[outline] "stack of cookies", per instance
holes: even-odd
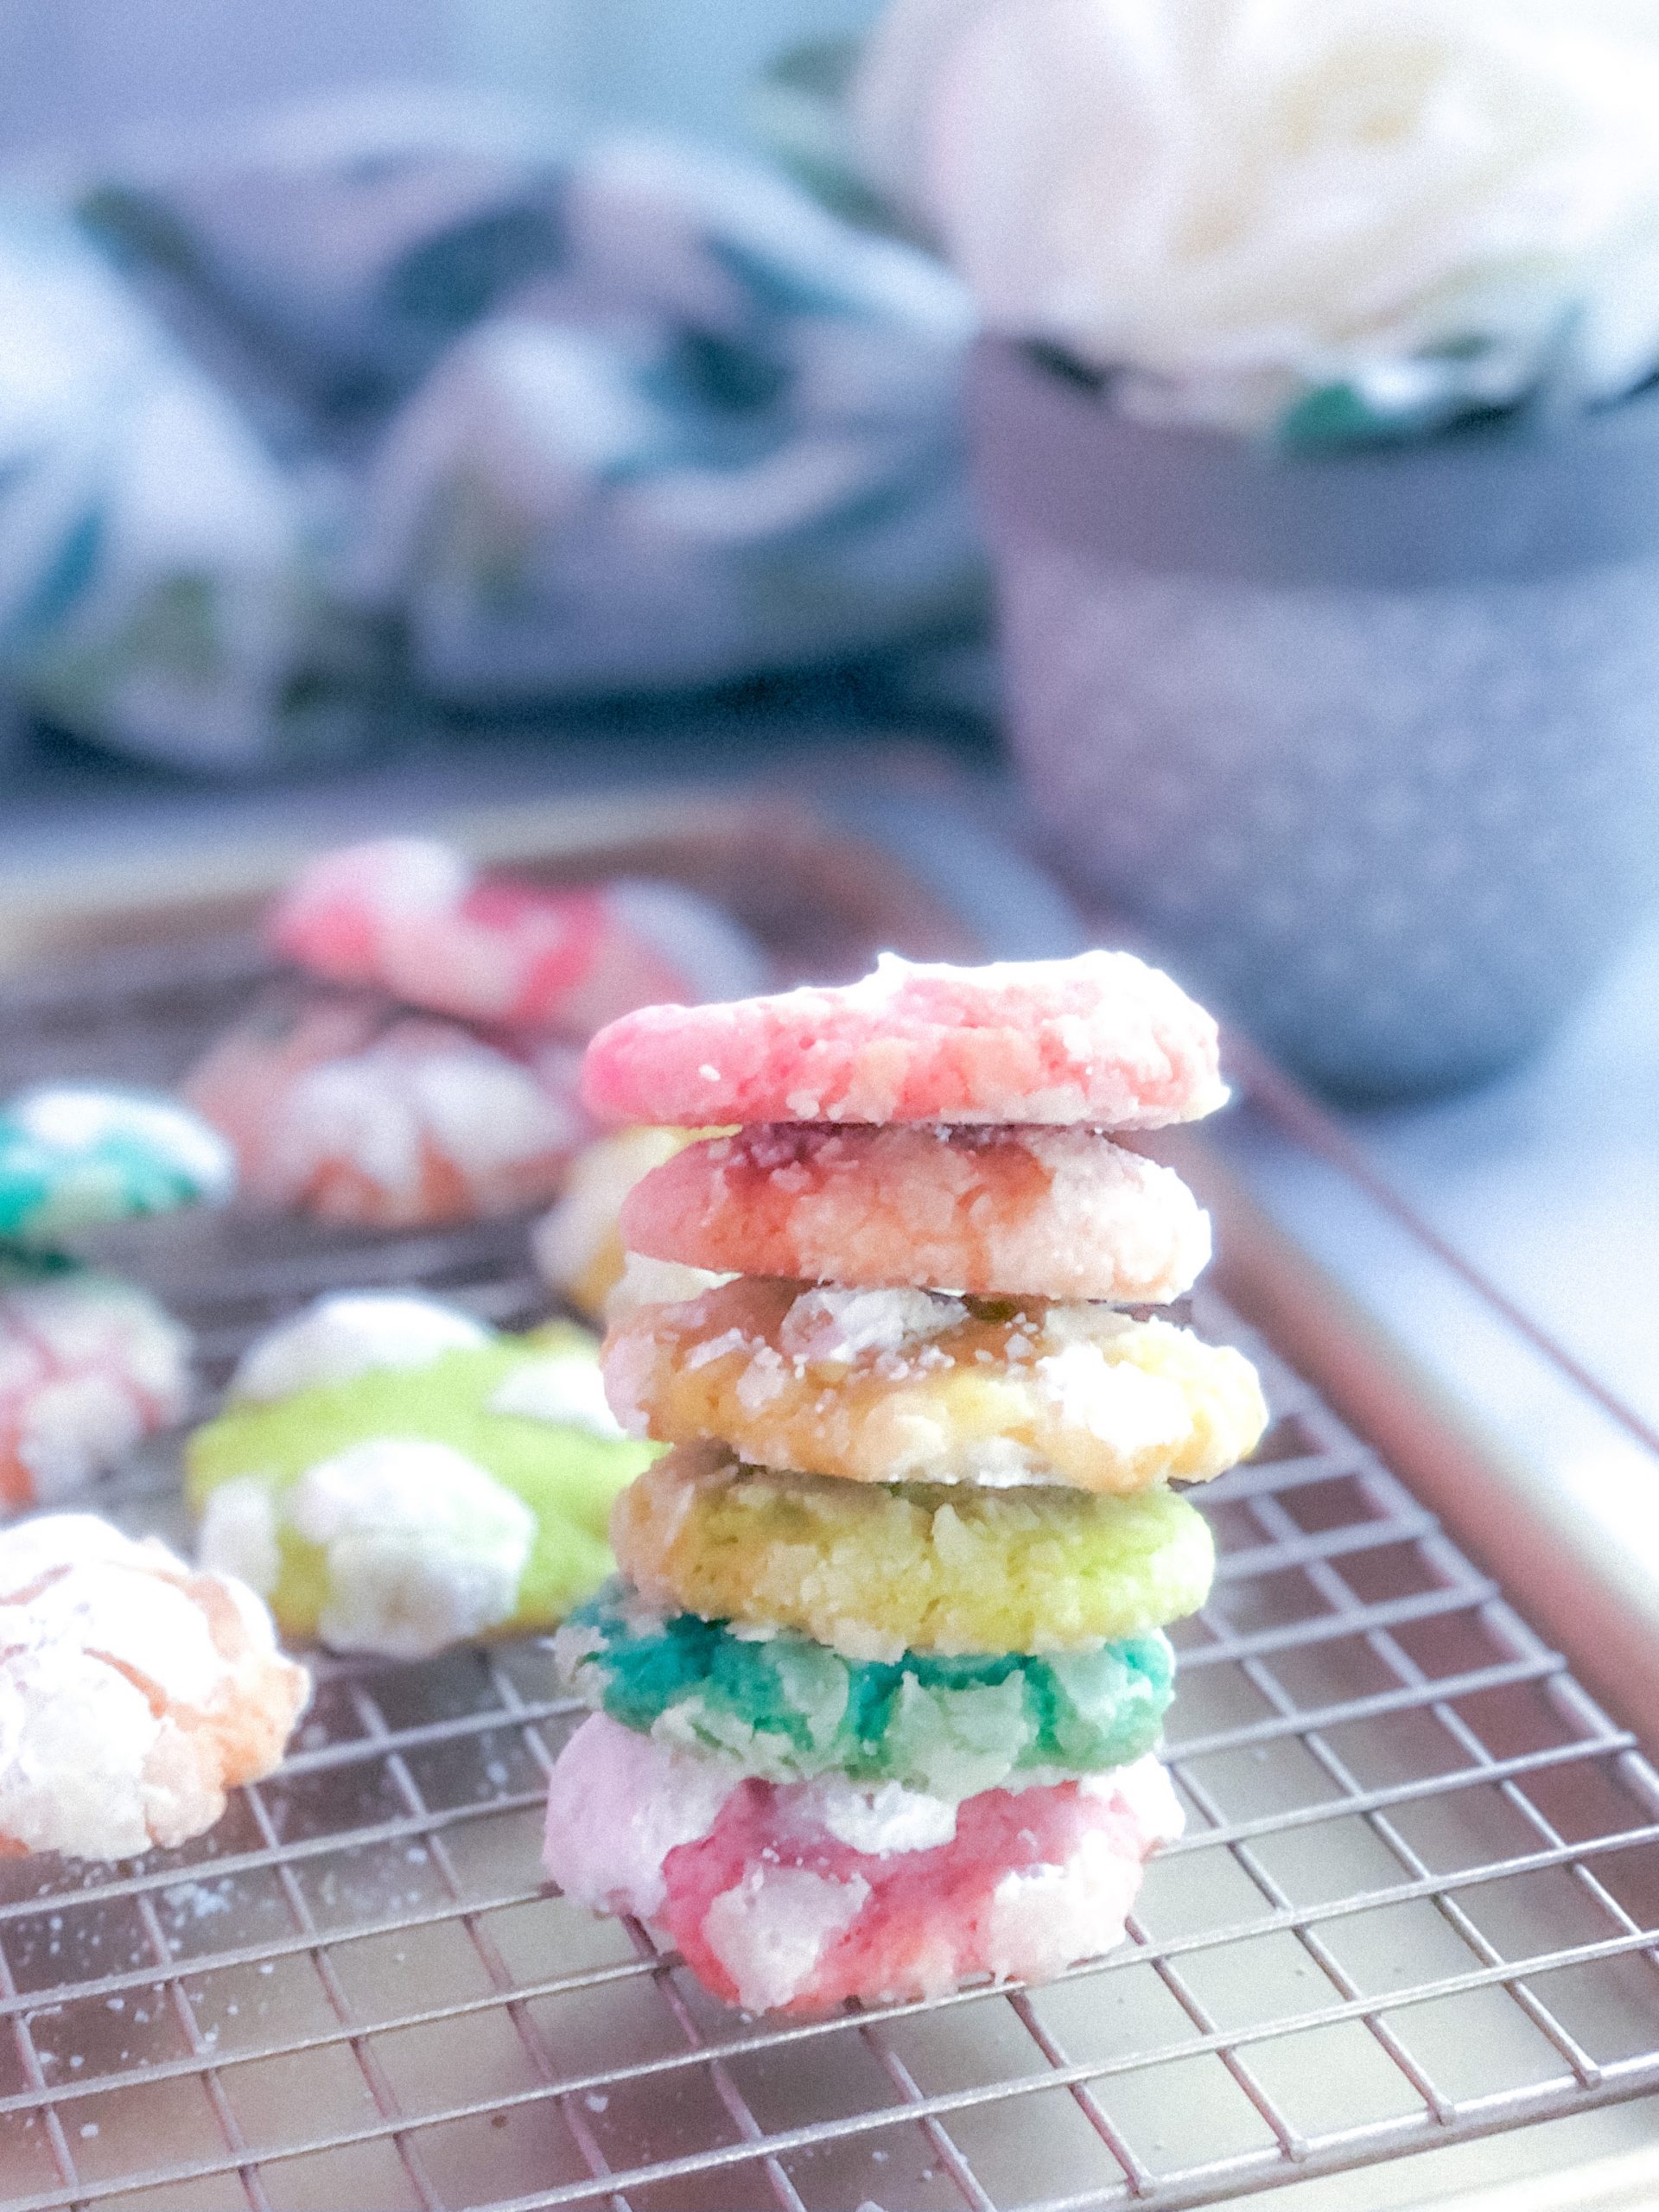
[[[564,1677],[597,1712],[570,1738],[551,1779],[545,1865],[569,1896],[656,1925],[712,1991],[754,2012],[934,1995],[971,1976],[1039,1978],[1118,1941],[1146,1853],[1179,1828],[1177,1801],[1154,1753],[1173,1688],[1166,1624],[1204,1602],[1214,1563],[1206,1525],[1171,1485],[1213,1478],[1254,1446],[1266,1420],[1256,1376],[1238,1353],[1131,1311],[1182,1296],[1209,1256],[1208,1222],[1179,1179],[1107,1135],[1198,1117],[1222,1103],[1214,1023],[1166,977],[1123,953],[964,970],[887,960],[863,982],[700,1008],[650,1008],[611,1025],[589,1046],[583,1084],[589,1108],[611,1121],[737,1128],[683,1150],[634,1187],[622,1219],[629,1249],[732,1277],[695,1299],[632,1311],[607,1340],[606,1386],[623,1425],[672,1446],[620,1497],[611,1532],[622,1575],[569,1618],[556,1646]]]

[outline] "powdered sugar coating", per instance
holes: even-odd
[[[432,840],[390,837],[326,853],[304,869],[270,917],[270,940],[283,954],[331,981],[376,986],[408,1005],[476,1021],[558,1029],[580,1037],[631,1008],[658,1001],[741,995],[764,980],[765,960],[743,931],[698,894],[671,882],[623,880],[596,888],[553,890],[478,874],[461,854]]]
[[[341,1382],[376,1369],[413,1370],[424,1367],[446,1351],[487,1344],[495,1332],[461,1309],[419,1294],[392,1292],[354,1292],[327,1295],[263,1334],[245,1352],[227,1386],[230,1399],[276,1400],[318,1384]]]
[[[623,1242],[638,1253],[726,1273],[1133,1304],[1162,1303],[1185,1294],[1209,1260],[1209,1220],[1177,1175],[1090,1129],[921,1126],[854,1127],[765,1123],[694,1145],[652,1169],[628,1193],[620,1213]]]
[[[198,1547],[203,1564],[240,1577],[266,1597],[278,1591],[283,1537],[308,1547],[314,1554],[310,1580],[320,1587],[315,1631],[333,1649],[416,1660],[499,1627],[513,1615],[537,1530],[528,1505],[474,1462],[448,1446],[417,1438],[368,1440],[320,1462],[278,1496],[254,1477],[238,1478],[213,1491],[206,1502]]]
[[[859,1792],[839,1780],[780,1786],[743,1777],[728,1764],[671,1750],[595,1715],[575,1733],[556,1764],[550,1793],[543,1865],[572,1897],[599,1910],[632,1912],[653,1923],[715,1994],[752,2011],[820,2012],[855,1997],[869,2004],[938,1996],[973,1976],[1031,1980],[1106,1949],[1120,1940],[1146,1855],[1181,1832],[1182,1815],[1166,1776],[1153,1758],[1089,1780],[987,1791],[951,1806],[895,1788]]]
[[[372,1651],[415,1660],[498,1627],[513,1617],[537,1532],[537,1519],[528,1505],[484,1468],[448,1444],[416,1437],[368,1440],[308,1468],[283,1499],[286,1517],[302,1541],[321,1550],[327,1596],[318,1618],[318,1634],[333,1649]],[[211,1557],[213,1499],[203,1527],[203,1556]]]
[[[569,1046],[484,1039],[446,1021],[397,1014],[381,1001],[279,994],[218,1042],[187,1081],[188,1096],[235,1144],[247,1197],[265,1208],[299,1210],[344,1223],[402,1227],[504,1215],[545,1201],[556,1192],[588,1128],[575,1098],[575,1059]]]
[[[731,1279],[728,1275],[632,1253],[625,1254],[621,1274],[605,1296],[603,1310],[607,1322],[616,1325],[644,1307],[674,1303],[696,1297]]]
[[[607,1401],[601,1369],[585,1351],[582,1355],[552,1353],[518,1368],[500,1383],[486,1402],[489,1411],[586,1430],[601,1438],[616,1439],[624,1434]]]
[[[183,1418],[192,1396],[190,1333],[140,1287],[90,1269],[43,1262],[0,1264],[0,1508],[14,1509],[72,1497],[118,1463],[143,1438]]]
[[[619,1217],[626,1197],[642,1176],[671,1158],[691,1137],[691,1132],[669,1128],[632,1128],[607,1133],[585,1146],[574,1160],[563,1190],[551,1211],[533,1229],[531,1253],[544,1280],[583,1313],[594,1319],[604,1317],[609,1298],[622,1279],[627,1257],[620,1231]],[[693,1295],[690,1287],[666,1295]]]
[[[218,1204],[228,1198],[235,1181],[235,1158],[221,1136],[193,1111],[161,1094],[78,1084],[50,1084],[28,1090],[0,1108],[0,1237],[39,1243],[89,1226],[200,1203]]]
[[[157,1542],[135,1543],[92,1516],[57,1516],[0,1532],[0,1852],[57,1851],[90,1859],[125,1858],[156,1845],[173,1847],[208,1829],[222,1814],[227,1789],[272,1770],[308,1695],[308,1676],[276,1651],[269,1615],[250,1591],[211,1573],[194,1573]]]
[[[345,1649],[421,1657],[461,1639],[551,1625],[610,1570],[606,1523],[615,1493],[652,1456],[652,1448],[622,1438],[603,1400],[595,1340],[571,1323],[553,1323],[523,1336],[494,1332],[436,1304],[369,1294],[340,1302],[367,1309],[371,1327],[329,1340],[304,1386],[283,1395],[241,1395],[192,1435],[187,1447],[187,1493],[201,1516],[200,1556],[257,1587],[286,1629]],[[414,1306],[407,1362],[386,1338],[385,1308]]]
[[[964,1301],[917,1289],[863,1290],[744,1277],[678,1305],[642,1308],[614,1324],[603,1352],[607,1394],[624,1429],[672,1444],[716,1439],[753,1464],[871,1483],[1057,1484],[1122,1494],[1171,1480],[1204,1481],[1221,1473],[1255,1446],[1268,1415],[1255,1371],[1242,1355],[1160,1319],[1136,1321],[1109,1306],[988,1299]]]
[[[670,1850],[707,1834],[742,1774],[736,1764],[666,1747],[594,1714],[575,1731],[562,1751],[550,1777],[543,1864],[567,1896],[594,1910],[653,1915],[663,1901],[663,1866]]]
[[[1215,1021],[1167,976],[1125,952],[1092,951],[1068,960],[998,963],[972,969],[914,964],[885,953],[874,973],[849,987],[804,989],[697,1009],[650,1007],[613,1023],[589,1045],[582,1071],[582,1098],[601,1120],[687,1125],[789,1122],[1036,1123],[1147,1129],[1199,1117],[1224,1103]]]

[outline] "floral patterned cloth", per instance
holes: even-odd
[[[85,737],[196,768],[230,770],[341,752],[410,699],[471,707],[705,684],[878,649],[961,620],[980,593],[951,404],[971,314],[957,283],[922,252],[848,227],[767,169],[657,143],[613,139],[558,148],[476,104],[429,96],[293,111],[162,167],[104,176],[68,206],[8,200],[0,226],[0,675],[32,708]]]

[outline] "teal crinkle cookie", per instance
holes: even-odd
[[[936,1796],[958,1799],[1006,1783],[1114,1767],[1136,1759],[1155,1745],[1173,1694],[1173,1649],[1160,1630],[1064,1654],[954,1656],[909,1652],[894,1662],[855,1661],[810,1640],[788,1633],[754,1637],[690,1614],[658,1612],[625,1581],[614,1579],[571,1613],[553,1642],[561,1675],[579,1697],[626,1726],[669,1744],[731,1755],[747,1773],[780,1783],[834,1770],[873,1784],[893,1781]]]
[[[223,1138],[194,1112],[163,1096],[91,1086],[51,1084],[22,1093],[0,1108],[0,1236],[24,1243],[50,1242],[75,1230],[196,1204],[221,1202],[231,1195],[235,1179],[233,1154]]]

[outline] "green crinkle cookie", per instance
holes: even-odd
[[[612,1570],[607,1522],[616,1495],[656,1457],[659,1447],[607,1433],[582,1408],[596,1395],[597,1344],[586,1332],[564,1324],[445,1351],[418,1368],[373,1367],[340,1382],[310,1385],[278,1400],[236,1402],[188,1441],[187,1495],[203,1516],[200,1551],[204,1562],[237,1573],[262,1592],[284,1630],[341,1648],[417,1657],[467,1637],[549,1628]]]
[[[611,1529],[620,1568],[651,1601],[670,1609],[806,1635],[855,1659],[895,1661],[909,1649],[953,1655],[1075,1651],[1104,1639],[1135,1636],[1197,1611],[1207,1594],[1214,1571],[1213,1540],[1200,1514],[1163,1486],[1121,1497],[1057,1488],[865,1484],[754,1469],[703,1448],[679,1446],[650,1469],[620,1498]]]
[[[955,1801],[1018,1778],[1100,1770],[1136,1760],[1156,1743],[1173,1690],[1173,1650],[1160,1631],[1047,1657],[907,1652],[896,1662],[858,1662],[798,1636],[743,1637],[728,1623],[653,1608],[621,1580],[613,1580],[572,1614],[554,1642],[560,1672],[578,1696],[626,1726],[679,1747],[726,1753],[750,1774],[782,1783],[834,1770],[870,1785],[889,1782]]]

